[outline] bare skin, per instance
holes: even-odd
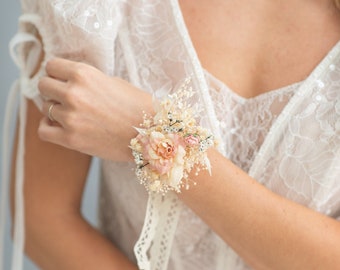
[[[203,67],[224,82],[240,95],[247,98],[305,79],[324,56],[335,44],[340,38],[339,20],[339,11],[336,10],[332,1],[267,1],[263,0],[257,1],[224,1],[216,0],[210,1],[200,0],[196,1],[180,0],[181,8],[193,43]]]
[[[48,73],[54,80],[43,79],[39,86],[42,93],[62,104],[54,110],[59,125],[49,122],[46,116],[50,102],[44,105],[43,116],[29,103],[26,144],[28,148],[26,159],[26,205],[27,253],[44,269],[134,269],[115,247],[91,228],[80,216],[80,202],[90,158],[80,152],[120,161],[132,159],[127,144],[117,142],[128,142],[135,134],[130,128],[123,129],[110,146],[84,149],[84,145],[96,145],[108,131],[99,131],[91,124],[102,112],[88,106],[88,111],[82,111],[83,105],[74,101],[78,90],[85,102],[94,90],[84,88],[81,81],[88,77],[99,78],[98,85],[106,79],[91,67],[74,64],[66,76],[58,71],[64,62],[57,59],[50,63]],[[230,86],[236,93],[247,98],[305,79],[330,49],[340,38],[340,17],[332,1],[244,1],[199,0],[195,1],[181,0],[181,7],[194,45],[203,67]],[[263,187],[214,150],[209,153],[213,168],[213,178],[206,181],[210,176],[201,173],[196,179],[197,186],[179,197],[204,220],[255,269],[336,269],[340,262],[340,223],[280,197]],[[107,78],[114,86],[126,88],[127,96],[120,97],[122,101],[129,100],[129,95],[139,94],[144,104],[139,110],[152,111],[150,97],[138,93],[137,89],[115,79]],[[131,127],[141,122],[141,116],[134,109],[130,115],[126,110],[126,120],[124,124]],[[65,82],[75,95],[63,95]],[[77,151],[72,151],[40,140],[36,131],[42,139]],[[78,112],[77,118],[85,121],[65,121]],[[116,119],[107,119],[106,126],[114,126]],[[72,129],[77,131],[78,141],[72,140]],[[54,156],[53,163],[49,163],[45,156]],[[109,111],[117,111],[119,106],[112,105]],[[93,119],[88,119],[88,114],[93,115]],[[97,136],[88,136],[96,132]]]
[[[58,270],[114,269],[137,269],[109,241],[102,236],[83,219],[80,210],[82,195],[91,158],[87,155],[50,143],[42,141],[37,135],[37,131],[42,115],[31,101],[28,107],[26,137],[25,180],[26,244],[25,249],[28,255],[41,269],[52,270]],[[13,199],[13,191],[14,181],[12,181],[12,197]]]
[[[293,3],[289,1],[214,1],[226,6],[220,9],[220,16],[208,11],[212,19],[199,20],[206,10],[214,6],[211,2],[206,6],[202,0],[200,5],[191,1],[181,0],[182,7],[193,43],[203,66],[228,85],[241,96],[248,98],[256,96],[268,91],[305,79],[326,54],[340,38],[340,20],[338,11],[334,9],[333,3],[317,1],[301,1]],[[215,151],[210,151],[209,156],[212,161],[213,177],[203,173],[195,179],[199,184],[179,197],[201,217],[216,232],[230,245],[255,269],[336,269],[340,264],[340,223],[292,202],[269,191]],[[224,25],[223,33],[218,30],[211,32],[212,27],[205,24],[216,21],[216,25]],[[296,4],[294,11],[282,12]],[[322,37],[317,41],[316,36]]]

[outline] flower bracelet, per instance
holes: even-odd
[[[164,194],[171,190],[179,192],[182,187],[189,188],[189,174],[195,166],[196,176],[201,169],[211,171],[211,167],[207,154],[207,149],[215,145],[216,143],[212,134],[202,127],[197,125],[193,112],[187,100],[194,95],[192,88],[188,86],[189,80],[188,78],[183,85],[176,92],[160,102],[156,114],[152,117],[144,114],[143,121],[140,128],[136,128],[138,135],[131,140],[130,145],[136,165],[136,175],[141,184],[145,185],[147,191],[160,193]]]

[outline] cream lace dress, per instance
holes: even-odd
[[[196,95],[191,101],[194,108],[200,111],[200,124],[211,129],[221,142],[219,151],[266,187],[283,196],[334,218],[340,218],[340,42],[335,46],[304,81],[249,99],[242,98],[202,68],[188,34],[177,0],[22,0],[23,10],[19,32],[11,43],[13,57],[22,71],[22,75],[11,93],[19,93],[21,98],[20,113],[21,119],[16,188],[16,219],[14,239],[16,244],[12,269],[21,269],[24,238],[23,222],[24,218],[22,188],[24,181],[23,164],[26,105],[24,97],[32,98],[39,107],[42,103],[37,90],[37,80],[44,72],[43,66],[50,57],[59,56],[90,63],[109,75],[119,76],[157,97],[161,97],[174,90],[179,82],[190,76]],[[137,261],[141,269],[167,269],[172,270],[195,269],[221,269],[240,270],[249,269],[241,259],[173,194],[169,194],[164,198],[158,195],[148,196],[143,187],[136,182],[132,163],[117,163],[102,161],[102,171],[100,213],[100,229],[110,239],[133,261]],[[46,55],[38,75],[29,78],[41,49]],[[42,43],[36,38],[37,32],[42,37]],[[8,170],[4,170],[4,179],[8,178]],[[10,101],[8,108],[8,116],[12,108]],[[8,189],[5,184],[1,190]]]
[[[248,172],[254,159],[257,154],[262,143],[274,121],[288,101],[302,83],[298,83],[260,95],[254,98],[246,99],[234,93],[226,86],[206,71],[206,77],[216,109],[218,120],[223,131],[221,139],[227,144],[226,156],[246,172]],[[130,259],[134,261],[133,247],[138,237],[144,218],[145,207],[147,198],[142,186],[137,185],[132,173],[128,180],[116,180],[116,164],[105,161],[103,165],[103,177],[100,206],[100,220],[103,233],[129,255]],[[218,259],[220,246],[213,232],[190,209],[183,207],[174,241],[169,265],[167,269],[215,269],[213,265]],[[248,269],[241,260],[237,259],[237,267],[222,269]]]

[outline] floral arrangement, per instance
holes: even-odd
[[[191,106],[187,102],[189,98],[193,96],[193,89],[189,85],[190,79],[187,79],[180,88],[176,92],[160,102],[157,107],[156,114],[152,117],[144,114],[144,118],[140,128],[136,128],[139,134],[131,140],[130,145],[136,165],[136,176],[149,192],[155,192],[164,194],[170,190],[180,192],[182,187],[189,188],[189,174],[195,166],[196,176],[201,169],[211,170],[209,160],[207,156],[207,149],[216,144],[214,137],[205,129],[197,125]]]

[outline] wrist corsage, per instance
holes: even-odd
[[[194,113],[188,101],[194,95],[193,90],[189,85],[189,78],[174,94],[170,95],[159,103],[156,109],[156,114],[152,117],[145,114],[143,122],[137,130],[139,134],[131,140],[130,145],[136,165],[136,175],[141,184],[144,184],[146,188],[149,192],[155,192],[164,194],[170,190],[178,192],[184,187],[189,189],[189,175],[194,168],[197,175],[201,169],[211,170],[209,160],[207,156],[207,150],[216,144],[213,135],[206,129],[198,125],[194,117]]]

